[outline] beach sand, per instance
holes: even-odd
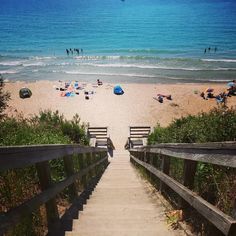
[[[10,115],[16,115],[16,111],[21,113],[27,117],[36,114],[41,110],[45,110],[49,109],[53,111],[57,110],[61,113],[63,113],[66,118],[71,119],[77,113],[81,119],[81,122],[89,123],[92,126],[108,126],[109,130],[109,134],[117,150],[123,148],[129,134],[129,126],[147,125],[153,127],[158,123],[162,126],[166,126],[174,119],[190,114],[194,115],[200,112],[205,112],[217,106],[215,99],[204,100],[200,96],[200,92],[209,87],[214,88],[216,94],[225,90],[226,84],[134,84],[121,84],[125,93],[119,96],[113,94],[113,90],[114,84],[103,84],[102,86],[96,87],[91,84],[84,84],[85,89],[79,90],[80,94],[73,97],[61,97],[60,92],[55,87],[59,86],[59,82],[53,81],[38,81],[29,83],[25,82],[6,83],[5,89],[11,93],[11,98],[7,112]],[[19,98],[19,91],[22,87],[26,87],[30,88],[33,94],[31,98],[25,99]],[[171,94],[173,99],[172,101],[166,99],[161,103],[154,99],[158,93],[165,94]],[[228,99],[227,107],[236,106],[236,96]],[[84,91],[94,91],[89,100],[85,99]]]

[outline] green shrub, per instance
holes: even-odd
[[[75,115],[71,121],[65,119],[63,115],[61,115],[57,112],[43,111],[38,116],[28,119],[21,117],[14,118],[6,117],[0,120],[0,146],[26,145],[49,144],[68,144],[77,143],[86,145],[88,142],[85,131],[85,125],[81,125],[78,115]],[[22,169],[17,169],[0,172],[0,213],[8,210],[19,205],[32,197],[40,191],[37,174],[34,166],[30,166]],[[27,217],[9,232],[7,235],[43,235],[41,217],[39,210]],[[61,158],[50,161],[51,175],[53,181],[57,182],[62,180],[66,177],[65,174],[63,159]],[[63,197],[66,199],[69,197],[65,194]],[[37,230],[41,232],[37,234]]]
[[[158,124],[147,140],[149,144],[166,143],[202,143],[211,142],[236,141],[236,110],[232,108],[228,109],[223,109],[215,109],[207,113],[202,113],[196,116],[189,115],[189,116],[174,120],[168,127],[164,128]],[[236,188],[235,178],[236,176],[235,169],[228,167],[224,167],[203,163],[198,163],[197,172],[196,171],[194,191],[198,192],[203,198],[215,205],[227,214],[232,214]],[[181,167],[178,159],[172,158],[170,173],[179,180],[181,180],[180,173],[181,172],[176,172],[176,167],[180,171]]]
[[[54,112],[48,111],[42,111],[44,112],[40,112],[39,116],[34,117],[32,120],[34,122],[38,122],[44,129],[57,130],[61,132],[62,132],[62,134],[70,139],[72,143],[78,143],[86,145],[88,145],[89,142],[87,136],[85,132],[86,125],[84,124],[80,124],[80,119],[77,113],[72,120],[66,120],[63,115],[59,115],[58,111]]]
[[[58,113],[58,111],[54,112],[48,111],[44,111],[39,114],[39,116],[36,116],[30,119],[22,118],[24,117],[12,118],[5,118],[0,121],[0,145],[3,146],[21,145],[46,144],[63,144],[78,143],[86,145],[88,144],[88,139],[85,132],[85,125],[81,125],[78,115],[75,115],[71,121],[66,120],[63,116]]]
[[[2,75],[0,73],[0,120],[3,116],[4,117],[3,113],[7,106],[7,102],[10,98],[10,94],[8,92],[4,92],[3,90],[4,86],[4,79]]]
[[[149,137],[148,142],[149,144],[162,143],[198,143],[211,142],[232,141],[236,140],[236,111],[233,109],[215,109],[207,113],[202,113],[197,116],[190,116],[192,115],[175,120],[167,127],[163,128],[159,125],[155,128],[153,133]]]
[[[68,143],[66,144],[71,143],[71,140],[67,137],[63,135],[63,133],[53,129],[43,129],[43,127],[39,124],[35,126],[34,127],[31,123],[24,119],[7,118],[7,119],[1,121],[0,124],[0,145],[4,146],[21,145],[47,144]]]

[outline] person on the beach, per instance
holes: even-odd
[[[209,53],[210,52],[211,48],[210,46],[208,49]]]
[[[69,55],[69,50],[67,48],[66,51],[67,55]]]
[[[214,98],[214,96],[212,92],[208,92],[207,94],[207,98]]]
[[[98,79],[97,78],[97,83],[99,86],[103,84],[103,82]]]
[[[227,89],[227,96],[232,97],[230,96],[235,96],[236,94],[236,87],[232,86],[231,87]]]
[[[161,103],[163,103],[163,96],[159,95],[157,98],[157,100]]]
[[[200,95],[203,99],[207,99],[205,97],[205,93],[203,92],[202,91]]]
[[[226,107],[227,100],[227,96],[225,92],[221,93],[215,97],[218,105],[223,105],[221,106]]]
[[[206,54],[207,50],[205,47],[204,54]]]

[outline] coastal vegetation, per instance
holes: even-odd
[[[88,140],[85,131],[85,125],[80,123],[79,115],[75,115],[72,120],[67,120],[57,112],[47,111],[42,111],[39,115],[31,118],[25,118],[20,115],[17,117],[5,117],[0,120],[0,146],[25,145],[50,144],[75,144],[88,145]],[[26,168],[10,170],[0,173],[0,211],[5,212],[31,198],[40,191],[39,182],[36,172],[35,166],[30,166]],[[41,231],[45,231],[47,229],[42,226],[45,218],[45,212],[44,208],[41,208],[25,219],[10,232],[9,235],[42,235]],[[50,164],[53,182],[57,182],[62,180],[66,177],[65,175],[63,159],[60,158],[50,161]],[[68,191],[66,191],[58,197],[58,203],[60,208],[63,209],[70,203]],[[76,166],[79,170],[84,163],[79,163],[75,161]],[[76,156],[72,158],[76,161]]]
[[[38,115],[33,116],[35,117],[29,118],[25,118],[21,115],[14,117],[8,117],[1,120],[0,135],[0,146],[24,145],[47,144],[71,144],[76,143],[87,145],[88,141],[85,131],[86,124],[80,124],[80,117],[76,114],[71,121],[66,119],[57,111],[54,112],[50,111],[43,111]]]
[[[4,83],[3,78],[0,76],[0,146],[26,145],[49,144],[75,144],[88,145],[88,139],[85,131],[86,125],[81,123],[79,117],[76,113],[72,120],[68,120],[57,111],[43,111],[31,118],[25,118],[20,114],[15,117],[8,117],[3,113],[7,107],[7,102],[10,98],[10,94],[3,91]],[[17,206],[33,196],[40,191],[39,182],[37,176],[35,166],[30,166],[23,169],[17,169],[0,172],[0,212],[5,212],[12,208]],[[44,223],[45,210],[41,208],[25,219],[10,232],[6,235],[41,235],[45,228],[43,227]],[[50,164],[52,171],[52,179],[56,182],[62,180],[65,176],[63,161],[62,159],[57,159],[50,162]],[[66,191],[58,197],[59,205],[65,206],[69,200],[67,191]]]
[[[196,116],[189,115],[189,116],[174,120],[170,125],[166,127],[162,127],[158,124],[155,128],[153,132],[150,136],[148,140],[149,144],[162,143],[198,143],[211,142],[236,141],[236,110],[232,108],[229,109],[223,108],[221,109],[214,109],[207,113],[201,113]]]
[[[202,143],[213,142],[236,141],[236,110],[232,108],[223,108],[219,109],[214,109],[207,113],[201,113],[196,116],[189,115],[189,116],[174,120],[168,127],[162,127],[158,124],[149,137],[148,142],[150,144],[167,143]],[[224,167],[203,163],[198,163],[193,191],[197,192],[203,198],[217,207],[227,214],[235,218],[236,217],[235,210],[236,198],[235,200],[236,190],[236,181],[235,183],[236,173],[234,168]],[[171,158],[170,176],[180,182],[183,182],[182,175],[183,177],[183,169],[184,161],[175,158]],[[191,220],[195,228],[202,232],[202,220],[196,220],[196,212],[194,212]],[[205,232],[211,233],[212,227],[210,230],[207,225],[204,230],[206,235],[209,235]]]
[[[2,75],[0,73],[0,119],[4,116],[3,113],[7,106],[7,102],[10,98],[10,95],[7,91],[6,93],[3,89],[4,87],[4,79]]]

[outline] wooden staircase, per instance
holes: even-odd
[[[129,160],[129,151],[115,151],[114,156],[111,160],[111,163],[102,177],[96,188],[90,197],[82,212],[79,212],[78,219],[73,220],[73,228],[72,232],[66,232],[66,236],[126,236],[159,236],[163,235],[167,236],[172,235],[184,235],[179,231],[175,231],[168,229],[164,214],[164,209],[160,202],[154,201],[148,192],[148,187],[140,177],[132,165]]]

